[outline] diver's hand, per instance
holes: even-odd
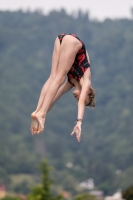
[[[73,133],[76,133],[76,137],[79,143],[81,140],[81,122],[77,122],[71,134],[71,136],[75,134]]]

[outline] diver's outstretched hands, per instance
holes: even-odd
[[[71,135],[75,135],[73,134],[76,133],[76,137],[79,143],[81,140],[81,123],[79,122],[78,121],[74,128],[71,134]]]

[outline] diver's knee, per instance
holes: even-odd
[[[65,79],[65,77],[59,74],[57,76],[56,75],[54,79],[55,83],[55,84],[62,85]]]

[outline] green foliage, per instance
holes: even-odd
[[[22,200],[18,197],[12,197],[8,196],[4,198],[1,199],[4,200]]]
[[[28,194],[29,192],[28,183],[25,181],[24,181],[19,184],[15,185],[14,189],[15,193],[20,194],[18,193],[23,194]]]
[[[133,186],[128,187],[126,190],[125,189],[122,193],[122,195],[123,199],[128,200],[133,200]]]
[[[94,196],[90,194],[84,193],[85,194],[81,194],[77,196],[74,200],[96,200],[98,199]]]
[[[5,171],[3,167],[0,167],[0,184],[8,184],[10,181],[10,179],[7,174],[6,169]]]
[[[44,160],[40,166],[39,168],[42,174],[42,185],[38,185],[34,188],[33,189],[30,194],[29,194],[27,199],[30,200],[63,200],[63,198],[61,196],[53,197],[50,190],[51,188],[51,186],[53,182],[54,181],[50,179],[50,168],[48,166],[46,161]]]

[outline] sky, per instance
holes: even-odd
[[[59,10],[63,8],[69,13],[74,13],[80,9],[84,11],[89,11],[90,15],[90,18],[95,19],[101,20],[101,21],[107,18],[115,19],[118,18],[131,18],[131,6],[133,9],[133,0],[0,0],[0,10],[4,10],[2,11],[8,10],[13,11],[21,9],[25,11],[29,9],[29,10],[33,11],[39,9],[40,9],[46,14],[51,10],[56,9],[54,10]]]

